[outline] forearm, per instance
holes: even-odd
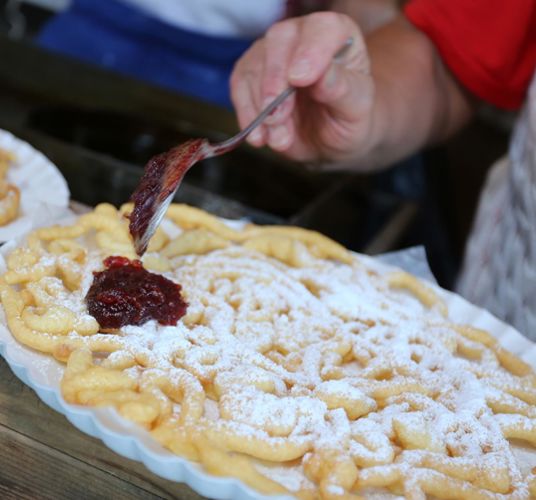
[[[370,35],[367,40],[373,76],[376,88],[370,142],[371,147],[365,153],[357,152],[357,164],[371,168],[388,165],[426,146],[445,139],[468,122],[472,114],[472,102],[453,76],[443,64],[431,41],[403,18],[398,19]]]

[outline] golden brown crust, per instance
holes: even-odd
[[[363,261],[323,236],[302,229],[252,226],[235,229],[201,210],[182,205],[170,207],[170,218],[183,233],[172,239],[162,230],[154,236],[146,262],[181,283],[190,307],[177,327],[167,329],[149,325],[105,332],[87,312],[83,299],[93,270],[110,254],[134,255],[125,217],[111,205],[101,205],[69,226],[38,229],[28,237],[28,246],[14,250],[7,258],[7,272],[0,279],[0,294],[10,330],[18,341],[67,363],[60,389],[68,402],[91,406],[114,406],[122,416],[148,429],[153,437],[173,452],[200,463],[212,474],[235,476],[262,493],[291,493],[300,498],[359,498],[369,487],[380,487],[408,498],[525,499],[534,488],[534,476],[524,477],[511,458],[508,439],[522,439],[533,447],[536,443],[536,378],[530,366],[502,348],[489,333],[471,326],[450,323],[446,306],[434,291],[409,274],[372,272]]]

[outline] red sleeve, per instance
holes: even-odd
[[[462,85],[478,97],[499,107],[507,109],[516,109],[521,106],[534,73],[536,64],[536,0],[412,0],[404,7],[405,14],[410,21],[433,41],[445,63]]]

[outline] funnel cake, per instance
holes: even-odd
[[[531,367],[501,347],[488,332],[451,320],[445,302],[428,286],[405,272],[382,273],[325,236],[301,228],[247,225],[238,228],[191,206],[172,205],[142,260],[145,268],[178,284],[188,308],[174,327],[153,321],[112,330],[103,329],[88,312],[85,298],[96,274],[104,269],[103,260],[111,256],[136,258],[125,216],[132,208],[101,205],[93,212],[79,217],[72,225],[38,229],[7,257],[7,271],[0,279],[0,293],[10,331],[18,341],[66,363],[60,390],[67,402],[89,406],[113,406],[122,416],[144,427],[157,441],[176,454],[202,465],[211,474],[236,477],[260,493],[324,499],[367,498],[382,491],[412,499],[439,498],[466,499],[527,499],[536,494],[535,475],[520,468],[509,440],[522,440],[529,446],[536,445],[536,379]]]
[[[11,165],[15,160],[15,156],[11,153],[1,148],[0,149],[0,226],[3,226],[13,221],[18,216],[20,201],[20,191],[15,185],[8,182],[6,178],[7,172]]]

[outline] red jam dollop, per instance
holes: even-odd
[[[104,260],[105,271],[94,272],[94,280],[86,296],[86,301],[89,313],[94,317],[102,328],[115,329],[128,325],[140,325],[152,319],[163,325],[176,325],[179,319],[186,314],[187,304],[181,296],[181,286],[160,275],[152,273],[143,268],[141,261],[117,256],[110,256]]]
[[[145,252],[149,241],[148,232],[153,223],[153,219],[166,200],[176,191],[187,171],[198,161],[206,157],[202,147],[207,143],[207,139],[192,139],[166,152],[151,158],[146,165],[142,179],[131,197],[134,207],[129,217],[130,221],[129,227],[134,243],[136,252],[140,257]]]

